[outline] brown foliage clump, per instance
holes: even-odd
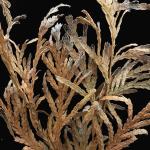
[[[13,18],[9,10],[10,4],[9,0],[0,0],[0,4],[8,26],[6,32],[0,26],[0,55],[9,73],[10,80],[0,101],[0,107],[1,115],[4,119],[11,134],[15,141],[25,145],[23,150],[97,150],[120,150],[137,140],[137,135],[148,134],[147,130],[143,127],[150,125],[150,102],[137,114],[133,116],[133,105],[131,100],[125,96],[131,93],[137,92],[137,89],[145,89],[150,90],[150,44],[140,45],[133,43],[124,46],[116,50],[116,39],[118,35],[123,18],[131,9],[140,10],[145,10],[150,9],[150,5],[145,3],[132,2],[125,0],[119,3],[117,0],[97,0],[101,8],[105,15],[109,28],[112,43],[106,42],[102,46],[101,28],[99,22],[95,23],[89,13],[85,10],[82,11],[85,16],[80,16],[74,19],[71,15],[66,17],[66,23],[64,26],[65,32],[62,36],[61,32],[62,24],[57,22],[58,18],[63,14],[53,15],[58,12],[58,7],[70,7],[69,5],[61,4],[51,9],[41,22],[37,38],[31,40],[27,40],[22,44],[18,45],[11,39],[10,34],[12,27],[26,17],[25,15],[18,16]],[[42,94],[35,95],[35,84],[38,79],[38,72],[37,65],[42,61],[47,68],[42,79]],[[97,43],[94,47],[87,44],[87,34],[89,27],[92,27],[96,34],[97,38]],[[25,56],[25,51],[31,43],[36,43],[36,49],[34,57],[31,52],[29,56]],[[43,128],[39,115],[41,112],[47,117],[46,128]],[[50,111],[48,112],[43,109],[39,109],[39,105],[46,100]],[[116,63],[122,60],[126,60],[123,66],[112,69]],[[124,122],[118,112],[123,112],[127,111],[127,117]],[[79,24],[83,26],[83,31],[80,37],[77,31],[77,27]],[[44,37],[48,30],[51,30],[50,39]],[[104,79],[97,85],[99,76],[99,71]],[[72,109],[70,109],[70,104],[75,101],[75,103]],[[124,102],[128,107],[122,107]],[[52,95],[55,90],[56,96]],[[52,92],[49,87],[53,88]]]

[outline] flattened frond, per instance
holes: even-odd
[[[1,6],[3,10],[3,13],[6,18],[6,19],[8,26],[11,24],[12,24],[12,19],[13,21],[9,8],[11,7],[11,3],[7,0],[1,0],[0,3]]]
[[[50,16],[50,15],[55,13],[59,11],[57,10],[61,7],[70,7],[70,5],[63,4],[59,4],[58,6],[51,8],[47,14],[42,21],[40,26],[39,29],[39,36],[41,36],[41,37],[47,32],[49,28],[53,26],[57,21],[58,20],[58,16],[59,16],[61,15],[56,15],[55,17],[55,15],[51,17]]]
[[[71,82],[70,81],[58,76],[56,76],[56,78],[59,82],[64,84],[68,86],[72,89],[78,93],[83,96],[86,96],[86,92],[78,86],[75,84]]]
[[[112,143],[107,145],[106,149],[109,150],[114,149],[112,150],[116,150],[120,149],[120,150],[125,147],[126,147],[130,144],[137,140],[136,136],[139,135],[148,134],[147,130],[146,130],[142,128],[150,124],[150,116],[149,111],[150,103],[148,103],[145,108],[142,109],[138,114],[133,117],[133,119],[127,121],[122,128],[122,129],[117,130],[116,134],[114,136]]]
[[[105,96],[103,97],[99,100],[103,100],[101,101],[106,100],[112,101],[111,100],[124,102],[128,107],[128,118],[131,119],[132,119],[133,115],[133,106],[131,100],[127,98],[122,96],[123,97],[117,96]]]

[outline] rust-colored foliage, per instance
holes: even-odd
[[[5,65],[10,75],[10,80],[6,88],[3,96],[0,100],[0,112],[6,123],[9,130],[15,141],[25,145],[23,150],[101,150],[120,150],[137,140],[137,135],[144,134],[148,134],[147,130],[142,127],[150,125],[150,102],[137,114],[133,117],[133,108],[132,101],[124,95],[138,91],[135,89],[145,89],[150,90],[150,44],[143,45],[139,45],[135,43],[128,44],[117,50],[116,47],[116,41],[124,15],[132,9],[139,10],[145,10],[150,9],[150,5],[145,3],[131,2],[127,0],[120,2],[116,0],[97,0],[106,18],[110,32],[111,39],[111,43],[106,42],[102,46],[101,37],[101,30],[100,23],[95,23],[89,13],[85,10],[82,11],[85,16],[80,16],[74,19],[71,15],[66,17],[66,24],[57,23],[58,18],[63,14],[53,15],[58,12],[58,7],[70,7],[69,5],[61,4],[51,9],[43,19],[39,28],[38,37],[34,39],[26,41],[22,44],[18,45],[11,39],[10,34],[12,27],[22,19],[26,17],[25,15],[18,16],[13,18],[9,10],[10,4],[9,0],[0,0],[1,6],[8,25],[6,32],[0,26],[0,52],[1,58]],[[37,66],[40,62],[42,60],[47,69],[43,77],[43,81],[42,94],[35,95],[35,83],[38,79],[38,73]],[[97,45],[91,47],[87,43],[87,34],[89,25],[95,31],[97,38]],[[24,53],[31,43],[36,43],[36,48],[35,57],[31,54],[25,58]],[[43,113],[47,117],[46,128],[43,128],[39,117],[39,113]],[[48,102],[49,112],[45,110],[39,110],[39,105],[44,101]],[[123,114],[126,110],[128,115],[125,124],[118,113],[119,109]],[[114,65],[121,60],[127,60],[121,69],[120,67],[113,69]],[[96,88],[98,80],[98,70],[105,80]],[[78,24],[83,25],[83,33],[79,36],[77,29]],[[46,39],[44,36],[51,29],[50,39]],[[69,111],[69,105],[74,101],[76,101],[73,108]],[[57,96],[53,96],[53,94],[49,88],[49,84],[53,89]],[[61,32],[62,25],[64,26],[65,32],[62,36]],[[128,107],[121,107],[124,102]],[[104,125],[108,130],[104,132]]]

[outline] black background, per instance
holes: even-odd
[[[67,14],[73,14],[73,16],[78,16],[82,14],[81,11],[82,9],[86,9],[91,15],[95,21],[101,21],[102,28],[102,32],[105,40],[110,40],[106,22],[104,18],[104,14],[102,13],[98,4],[95,0],[38,0],[11,0],[12,5],[11,10],[12,14],[14,17],[21,14],[27,14],[27,19],[20,24],[15,27],[14,28],[11,33],[11,38],[17,42],[17,43],[21,43],[27,39],[31,39],[37,37],[38,28],[40,24],[40,22],[46,14],[50,8],[55,6],[60,3],[64,3],[69,4],[73,7],[61,9],[61,13]],[[120,47],[126,44],[130,43],[134,43],[143,44],[150,43],[150,12],[146,11],[132,11],[126,15],[123,21],[122,29],[117,40],[117,46]],[[0,117],[0,150],[19,150],[23,146],[13,142],[13,140],[8,130],[4,121]],[[150,92],[145,90],[139,90],[138,93],[128,96],[132,99],[134,106],[134,112],[135,114],[140,110],[147,104],[150,99]],[[148,145],[150,146],[150,136],[140,136],[139,140],[132,144],[126,149],[131,150],[139,150],[143,149],[145,150],[149,150]],[[0,87],[1,85],[0,94],[1,98],[8,81],[9,77],[6,69],[0,58]],[[3,17],[0,11],[0,21],[2,24],[3,28],[6,24]],[[142,0],[139,2],[147,2]],[[150,134],[150,127],[149,132]]]

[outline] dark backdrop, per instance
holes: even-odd
[[[110,40],[106,22],[104,16],[99,8],[99,6],[95,0],[39,0],[11,0],[12,5],[11,9],[13,17],[14,16],[22,14],[27,14],[27,19],[13,29],[10,37],[18,43],[25,41],[25,39],[29,39],[37,37],[38,28],[42,19],[51,7],[55,6],[60,3],[64,3],[69,4],[72,6],[70,9],[66,8],[60,10],[67,15],[72,14],[75,16],[81,15],[81,10],[86,9],[96,21],[101,21],[103,37],[107,40]],[[150,12],[146,11],[132,11],[126,15],[123,21],[122,29],[117,40],[118,44],[117,43],[118,47],[122,46],[129,43],[134,43],[143,44],[150,43]],[[0,150],[21,150],[22,146],[16,143],[14,143],[12,138],[8,130],[4,121],[0,117]],[[139,93],[133,94],[129,96],[133,99],[135,114],[145,106],[150,99],[150,92],[143,90],[139,90]],[[149,140],[150,142],[150,136],[141,136],[138,141],[133,144],[131,144],[127,150],[142,150],[141,146],[145,150],[150,150],[146,145],[150,145]],[[6,69],[0,58],[0,87],[1,85],[0,93],[1,97],[8,82],[9,77]],[[4,19],[0,11],[0,21],[4,27]],[[149,132],[150,134],[150,127]]]

